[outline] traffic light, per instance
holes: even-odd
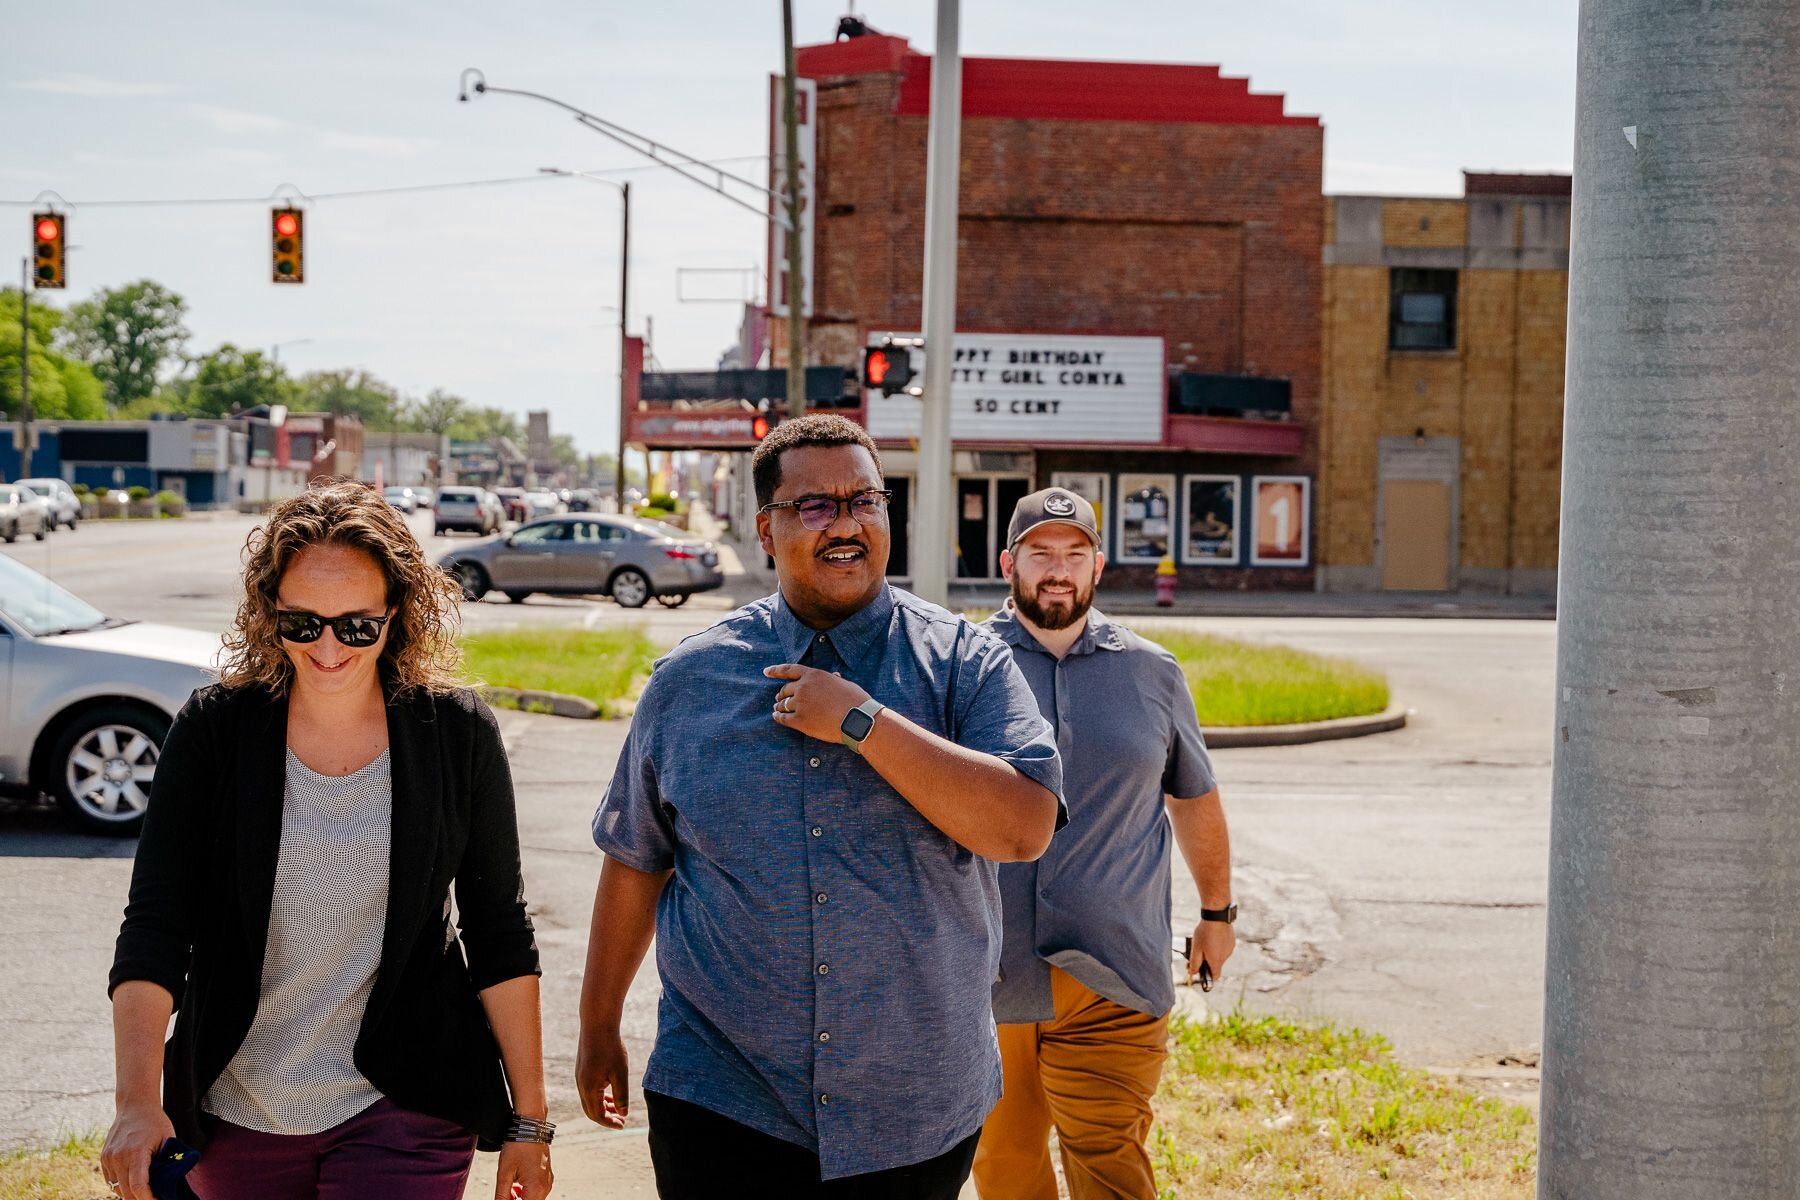
[[[767,436],[770,430],[770,423],[766,417],[759,415],[753,419],[751,430],[755,441],[760,442]]]
[[[66,215],[51,212],[33,214],[33,285],[35,289],[66,289]]]
[[[913,386],[914,373],[911,350],[894,339],[884,339],[881,345],[866,348],[863,365],[862,384],[865,389],[878,390],[886,397],[902,393],[918,395],[920,390]]]
[[[304,279],[304,242],[303,210],[287,207],[273,209],[271,217],[272,258],[272,281],[278,283],[302,283]]]

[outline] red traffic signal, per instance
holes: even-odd
[[[272,209],[271,218],[272,259],[271,263],[272,281],[278,283],[304,283],[304,245],[303,210],[289,207]]]
[[[66,216],[58,213],[39,213],[33,215],[33,258],[32,281],[35,289],[61,289],[66,287]]]
[[[885,338],[883,344],[866,348],[863,362],[862,385],[865,389],[877,390],[884,396],[913,391],[911,387],[915,374],[910,349],[903,345],[897,346]]]
[[[770,430],[770,424],[767,418],[763,416],[758,416],[753,419],[752,430],[753,440],[762,441],[768,434]]]
[[[865,365],[865,386],[872,388],[879,388],[884,380],[890,367],[890,361],[887,351],[878,349],[872,349],[866,354]]]

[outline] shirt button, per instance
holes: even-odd
[[[817,1036],[817,1040],[821,1043],[825,1043],[830,1041],[830,1035],[828,1031],[821,1031]]]
[[[830,969],[828,963],[820,963],[817,968],[817,973],[822,976],[829,974]]]
[[[822,836],[823,831],[821,827],[815,825],[810,829],[810,833],[814,838],[818,838]]]
[[[818,768],[821,764],[821,759],[816,756],[809,758],[809,766],[813,768]]]
[[[819,1097],[819,1103],[822,1105],[828,1105],[830,1101],[829,1093],[821,1093]]]
[[[827,903],[828,899],[828,894],[824,892],[818,892],[815,897],[816,902],[821,905]]]

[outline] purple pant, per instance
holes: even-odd
[[[315,1135],[282,1135],[259,1132],[216,1119],[200,1160],[187,1179],[202,1200],[460,1200],[474,1153],[474,1134],[451,1121],[406,1110],[383,1098],[360,1115]]]

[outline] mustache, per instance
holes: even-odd
[[[834,539],[818,551],[816,555],[821,557],[835,550],[846,549],[854,549],[867,553],[870,549],[864,542],[854,539]]]

